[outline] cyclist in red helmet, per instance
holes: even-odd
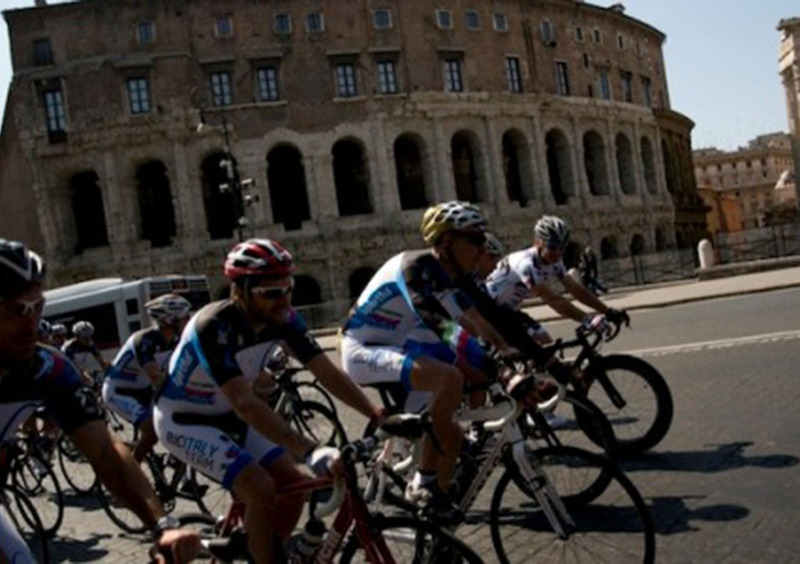
[[[155,427],[160,441],[172,454],[229,489],[246,503],[245,527],[248,532],[248,549],[256,562],[271,562],[274,556],[274,539],[285,540],[295,527],[303,507],[303,497],[275,496],[276,487],[307,478],[295,467],[295,460],[302,460],[314,474],[335,469],[336,449],[315,443],[296,432],[254,392],[253,387],[277,347],[281,347],[302,363],[338,398],[367,417],[377,419],[381,414],[354,383],[331,362],[307,330],[303,320],[291,306],[293,262],[290,252],[274,240],[251,239],[235,246],[229,253],[224,264],[224,273],[231,283],[231,298],[207,304],[189,321],[171,358],[168,377],[154,410]]]

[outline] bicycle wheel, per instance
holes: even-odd
[[[313,381],[298,381],[296,385],[297,393],[302,400],[308,402],[314,402],[326,407],[338,420],[338,411],[331,395],[315,380]]]
[[[94,491],[99,500],[101,505],[111,521],[115,523],[119,528],[126,532],[136,534],[141,534],[148,530],[142,521],[137,517],[135,513],[114,498],[102,483],[98,481],[98,485]],[[154,484],[155,481],[146,459],[140,466],[150,484]]]
[[[117,414],[111,409],[107,408],[104,410],[107,427],[123,442],[128,445],[135,444],[138,439],[139,434],[138,430],[130,423]]]
[[[372,516],[370,525],[374,536],[383,538],[395,562],[400,563],[455,563],[459,562],[473,564],[482,563],[482,559],[450,532],[426,521],[421,521],[409,516],[385,517],[379,513]],[[352,535],[343,550],[339,563],[343,564],[352,562],[357,563],[368,562],[367,557],[356,535]]]
[[[527,425],[521,425],[527,437],[542,443],[538,446],[552,446],[559,444],[572,446],[589,450],[599,446],[605,454],[612,458],[616,457],[617,443],[612,426],[605,415],[592,401],[585,397],[579,397],[572,391],[568,391],[566,395],[553,411],[554,418],[544,414],[539,418],[529,414],[526,419]],[[532,429],[530,423],[535,423]]]
[[[673,416],[673,401],[669,387],[660,372],[645,361],[636,357],[625,355],[608,355],[597,359],[587,367],[585,375],[591,383],[587,396],[606,415],[612,426],[618,444],[617,455],[625,457],[640,454],[652,448],[662,440],[670,428]],[[580,419],[581,415],[576,412],[576,417]]]
[[[45,533],[51,537],[55,535],[63,520],[64,510],[64,497],[58,480],[51,466],[35,454],[29,454],[25,459],[15,459],[12,475],[12,483],[27,496],[29,500],[36,509]]]
[[[98,483],[97,477],[93,469],[87,460],[66,435],[62,435],[58,443],[58,456],[59,468],[67,483],[77,493],[86,494],[92,491]]]
[[[13,486],[7,485],[0,488],[0,519],[12,524],[29,548],[36,562],[41,563],[50,563],[49,542],[36,509],[24,493]]]
[[[655,556],[655,531],[650,511],[636,488],[615,464],[596,454],[571,447],[554,447],[533,452],[539,467],[534,466],[535,479],[528,484],[520,475],[518,469],[511,467],[500,478],[493,494],[490,512],[490,527],[492,539],[499,561],[504,564],[511,562],[578,562],[653,563]],[[603,488],[597,480],[600,475],[608,476],[608,482]]]
[[[295,430],[316,443],[334,446],[342,446],[347,443],[347,437],[342,425],[333,413],[324,406],[318,403],[309,401],[288,402],[282,415]]]

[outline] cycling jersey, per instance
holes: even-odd
[[[12,439],[16,430],[39,406],[45,406],[59,427],[68,435],[90,421],[102,419],[92,391],[83,386],[79,371],[60,351],[38,343],[34,357],[24,365],[4,368],[0,368],[0,443]]]
[[[240,309],[229,299],[206,305],[189,321],[170,360],[168,378],[156,401],[154,412],[155,429],[160,441],[175,456],[229,488],[241,469],[255,459],[265,466],[283,453],[284,449],[275,445],[251,429],[237,417],[220,387],[240,375],[251,381],[257,377],[277,346],[281,346],[304,365],[323,352],[316,342],[309,334],[302,317],[291,309],[283,323],[267,327],[258,333],[254,332]]]
[[[64,343],[61,349],[68,358],[73,361],[78,368],[85,372],[92,372],[100,367],[97,359],[100,358],[100,354],[93,341],[88,344],[81,343],[77,338],[72,338]]]
[[[566,269],[562,260],[547,264],[540,258],[537,247],[532,247],[512,253],[503,259],[487,279],[487,288],[490,294],[498,303],[511,308],[518,309],[523,301],[531,295],[531,291],[535,286],[563,280],[566,274]]]
[[[478,342],[457,324],[464,311],[474,306],[469,299],[456,285],[435,257],[428,250],[398,254],[385,263],[373,277],[359,297],[353,313],[345,324],[342,351],[344,371],[359,384],[399,381],[410,390],[409,377],[414,358],[421,355],[433,357],[451,364],[460,358],[480,368],[486,360]]]
[[[114,360],[103,383],[102,396],[104,403],[126,420],[137,426],[150,417],[153,391],[149,375],[143,367],[154,361],[158,366],[160,371],[165,372],[170,353],[177,343],[177,338],[168,343],[158,327],[149,327],[136,332],[128,338]]]

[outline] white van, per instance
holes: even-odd
[[[171,275],[162,277],[152,277],[139,280],[124,280],[120,278],[105,278],[90,280],[44,292],[46,300],[42,316],[53,324],[62,323],[69,329],[76,321],[83,320],[91,322],[95,326],[94,340],[97,346],[107,357],[118,349],[132,333],[151,323],[144,308],[144,304],[151,299],[167,293],[174,293],[188,299],[194,311],[211,301],[207,278],[203,275]]]

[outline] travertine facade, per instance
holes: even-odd
[[[779,52],[779,69],[786,97],[788,128],[792,141],[792,146],[795,171],[800,171],[800,17],[795,17],[779,21],[778,29],[781,33]],[[800,201],[800,193],[798,189],[799,182],[795,178],[795,199]]]
[[[299,258],[301,273],[296,299],[302,302],[347,300],[377,266],[397,251],[422,245],[416,227],[427,203],[458,197],[480,202],[499,237],[512,248],[528,243],[533,222],[542,213],[557,213],[572,223],[577,244],[593,243],[609,256],[693,245],[705,232],[704,212],[692,175],[690,133],[693,123],[670,108],[662,52],[663,34],[617,7],[607,9],[572,0],[512,1],[336,0],[255,1],[165,0],[148,2],[95,0],[5,12],[10,33],[14,72],[0,145],[0,201],[4,234],[22,238],[47,252],[54,284],[109,274],[135,276],[168,271],[203,271],[218,277],[220,258],[236,239],[235,206],[225,168],[220,166],[227,142],[236,164],[228,168],[235,178],[254,178],[261,200],[248,207],[245,234],[280,238]]]
[[[698,186],[706,186],[729,193],[739,199],[742,210],[742,228],[749,229],[764,226],[772,215],[784,208],[797,208],[797,201],[794,196],[794,184],[789,180],[794,174],[791,137],[784,133],[774,133],[760,136],[749,142],[748,146],[729,152],[711,148],[694,151],[695,174]]]

